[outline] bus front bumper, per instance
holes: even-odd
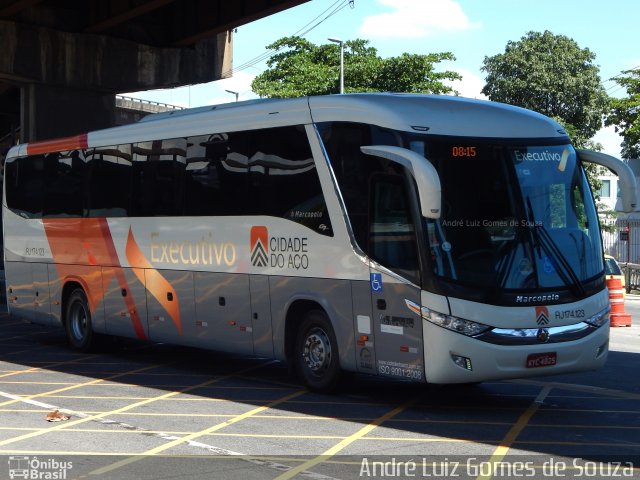
[[[541,343],[533,345],[499,345],[463,335],[424,321],[423,330],[426,380],[430,383],[442,384],[461,383],[472,383],[490,380],[519,378],[594,370],[603,366],[607,358],[609,337],[609,321],[584,337],[576,340],[556,343]]]

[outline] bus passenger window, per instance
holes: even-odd
[[[250,196],[252,200],[252,214],[273,216],[283,218],[305,226],[323,235],[332,236],[331,224],[306,132],[303,126],[291,126],[266,129],[249,132],[248,143],[250,147],[248,163],[250,182]]]
[[[95,148],[92,153],[87,155],[91,187],[90,192],[89,217],[122,217],[128,215],[130,204],[131,180],[131,148],[129,143],[124,145]]]
[[[74,150],[69,152],[47,154],[45,158],[45,197],[43,207],[43,217],[82,217],[84,210],[84,203],[83,189],[86,164],[83,151]]]
[[[7,205],[11,210],[25,218],[41,218],[44,198],[44,158],[43,154],[16,159],[5,164],[5,173],[6,197]]]

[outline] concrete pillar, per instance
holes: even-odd
[[[114,125],[115,113],[115,104],[114,95],[92,91],[33,83],[21,87],[21,96],[22,142],[27,142],[74,135],[97,129],[106,128]]]

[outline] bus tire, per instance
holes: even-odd
[[[66,303],[65,329],[68,343],[75,349],[84,352],[89,352],[96,346],[97,335],[93,331],[91,315],[86,295],[82,289],[78,288],[71,293]]]
[[[294,365],[299,376],[310,390],[322,392],[328,392],[336,388],[339,383],[341,374],[336,337],[331,324],[326,314],[319,310],[308,311],[304,316],[296,337]]]

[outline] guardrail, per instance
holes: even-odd
[[[175,110],[183,110],[185,107],[159,102],[152,101],[118,95],[116,95],[115,99],[117,107],[152,113],[156,113]]]
[[[626,292],[630,293],[631,290],[640,290],[640,264],[629,263],[625,263],[621,265],[621,269],[625,275],[626,287]]]

